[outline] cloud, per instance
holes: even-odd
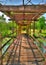
[[[6,22],[9,22],[8,18],[9,20],[10,18],[6,15],[4,13],[0,12],[0,16],[2,16],[2,14],[4,14],[4,18],[6,18]]]

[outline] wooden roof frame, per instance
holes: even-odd
[[[11,19],[16,20],[18,24],[18,23],[21,24],[21,25],[24,24],[24,22],[20,22],[20,21],[23,21],[23,18],[22,17],[23,17],[23,13],[25,15],[26,18],[25,18],[27,21],[34,21],[37,20],[38,17],[41,16],[43,13],[46,13],[46,5],[25,5],[25,6],[10,6],[8,5],[7,7],[6,5],[0,5],[0,11],[2,11],[2,12],[6,12],[6,15],[8,15]],[[18,17],[16,17],[17,16],[17,14],[15,14],[12,16],[9,14],[12,11],[12,12],[18,13]],[[33,15],[32,13],[35,13],[35,15],[34,16],[32,16]],[[32,15],[29,16],[29,13],[31,13]],[[26,15],[24,13],[27,13],[28,15]],[[27,23],[25,23],[25,26]],[[22,13],[22,15],[20,13]],[[19,18],[19,16],[21,17]],[[31,18],[31,16],[33,17]],[[27,17],[29,17],[28,19]],[[28,23],[29,24],[30,22]],[[36,14],[36,13],[38,13]],[[22,18],[22,19],[21,19]],[[31,19],[30,18],[31,18]]]
[[[31,5],[19,6],[11,6],[7,5],[9,6],[3,5],[4,6],[0,5],[0,11],[9,11],[7,12],[12,11],[17,13],[18,12],[24,12],[25,11],[27,13],[32,13],[30,12],[35,13],[40,13],[38,12],[45,13],[46,11],[46,5]]]

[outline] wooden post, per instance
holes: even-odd
[[[31,22],[30,24],[30,36],[31,34]]]
[[[0,50],[0,65],[3,65],[3,62],[1,57],[2,55],[2,50]],[[2,45],[1,41],[2,43],[2,35],[0,33],[0,49]]]
[[[28,35],[28,25],[27,27],[27,31],[26,29]]]
[[[28,25],[28,35],[30,35],[30,25]]]
[[[12,27],[13,39],[13,43],[14,41],[14,21],[12,21],[13,27]]]
[[[18,31],[18,35],[22,34],[21,33],[21,25],[19,25]]]
[[[27,25],[27,33],[29,36],[29,25]]]
[[[33,34],[35,34],[35,21],[33,21]]]
[[[18,27],[16,25],[16,37],[18,34]]]

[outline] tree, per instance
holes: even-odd
[[[46,18],[43,17],[39,18],[39,19],[36,24],[37,28],[37,30],[38,28],[40,33],[41,33],[43,28],[44,28],[45,24],[45,19]]]
[[[16,28],[17,24],[16,25],[15,21],[9,21],[8,24],[10,30],[13,30],[11,29]]]
[[[2,36],[7,34],[7,30],[8,30],[6,19],[5,20],[4,15],[3,15],[1,16],[0,17],[0,32],[2,35]]]

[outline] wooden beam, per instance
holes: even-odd
[[[3,65],[3,59],[1,58],[2,54],[2,48],[0,51],[0,65]],[[2,35],[0,33],[0,49],[2,46]]]
[[[33,23],[33,36],[35,33],[35,20]]]
[[[35,14],[25,14],[25,16],[23,16],[23,13],[19,14],[15,14],[11,15],[10,12],[3,12],[13,20],[18,21],[23,21],[23,18],[28,21],[33,21],[33,20],[37,21],[37,18],[41,15],[43,14],[37,14],[39,15]],[[37,15],[37,16],[36,17],[36,15]],[[33,17],[34,17],[34,18],[33,19]]]
[[[2,5],[4,6],[0,6],[0,11],[7,11],[20,12],[33,12],[37,13],[35,12],[40,13],[38,12],[45,13],[46,11],[46,5],[26,5],[24,9],[24,6],[10,6]]]

